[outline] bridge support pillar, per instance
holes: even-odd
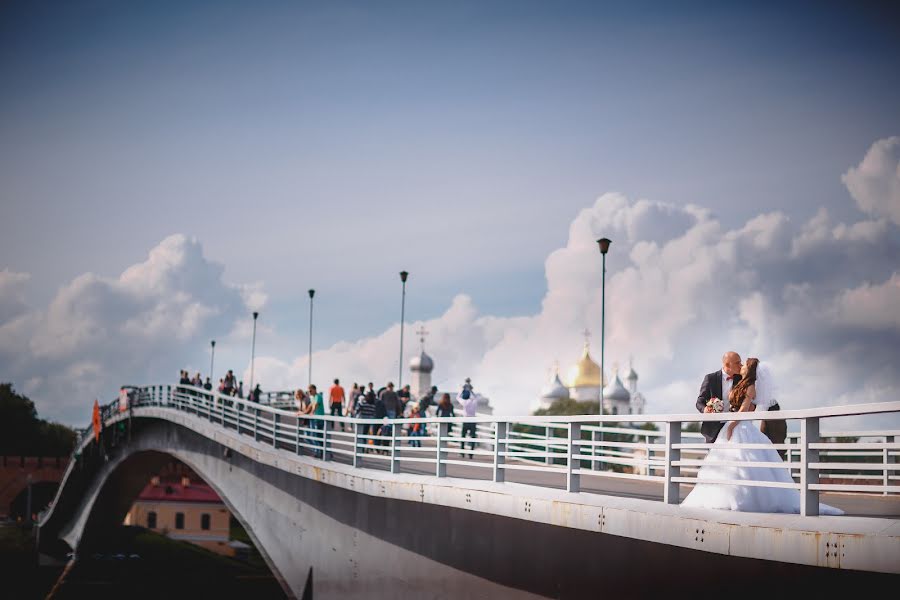
[[[445,439],[448,435],[449,428],[447,423],[438,423],[438,434],[436,444],[436,477],[446,477],[446,464],[444,461],[448,455],[445,450],[446,446],[446,442]]]
[[[580,475],[576,471],[580,469],[580,462],[574,457],[580,453],[580,446],[576,443],[581,441],[581,423],[570,423],[568,439],[567,468],[567,491],[572,492],[580,492]]]
[[[820,442],[820,422],[818,417],[802,418],[801,423],[800,450],[800,476],[801,516],[817,516],[819,512],[819,491],[809,489],[810,485],[818,484],[819,474],[817,469],[810,468],[810,464],[819,461],[819,450],[811,450],[809,445]]]
[[[673,447],[681,442],[681,422],[668,422],[666,426],[665,451],[664,492],[664,502],[667,504],[680,504],[680,483],[672,480],[680,476],[680,465],[673,464],[681,459],[681,450]]]
[[[507,444],[504,440],[507,438],[508,423],[502,422],[496,422],[494,445],[494,455],[493,482],[505,482],[505,470],[503,466],[505,462],[505,455],[502,453],[506,452]]]

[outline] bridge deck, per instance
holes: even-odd
[[[900,494],[885,495],[869,493],[848,493],[822,492],[821,501],[841,509],[849,516],[861,516],[881,518],[900,518]],[[600,475],[583,475],[580,488],[583,493],[663,502],[663,486],[660,482],[604,477]],[[447,478],[492,481],[492,458],[477,454],[470,459],[460,452],[457,443],[453,442],[449,449],[448,458],[474,463],[470,465],[447,464]],[[505,481],[559,490],[566,490],[565,474],[536,471],[506,470]],[[434,465],[427,463],[403,461],[403,458],[420,458],[424,453],[402,449],[398,453],[400,460],[399,472],[420,475],[434,475]],[[384,455],[378,459],[374,445],[358,462],[360,468],[389,472],[389,462]],[[328,458],[338,464],[353,465],[350,456],[336,453]],[[694,486],[681,483],[681,499],[685,497]],[[434,441],[430,438],[420,438],[423,447],[434,447]],[[508,464],[534,464],[523,461],[508,460]],[[313,452],[303,448],[303,454],[311,457]],[[732,511],[712,511],[728,513]]]
[[[489,453],[463,460],[456,440],[446,450],[446,477],[434,476],[434,462],[404,462],[402,458],[431,454],[408,449],[405,442],[397,447],[399,472],[390,472],[388,457],[370,452],[358,456],[359,464],[354,468],[349,457],[336,452],[328,462],[309,455],[304,448],[299,456],[294,441],[289,439],[273,447],[270,439],[221,425],[208,417],[163,406],[134,407],[132,416],[173,423],[249,459],[253,474],[271,468],[320,483],[377,498],[437,505],[635,540],[736,557],[831,568],[900,574],[900,496],[851,493],[822,493],[822,501],[845,509],[847,516],[805,516],[793,514],[770,514],[687,508],[662,501],[662,486],[655,481],[615,478],[582,470],[580,492],[566,490],[563,472],[506,470],[506,482],[493,482],[493,455]],[[178,457],[178,432],[161,437],[167,446],[147,448],[156,451],[170,451]],[[105,423],[110,426],[129,417],[126,413],[112,415]],[[157,423],[147,422],[152,431],[160,431]],[[433,443],[425,437],[423,445]]]
[[[900,518],[900,496],[859,493],[830,493],[826,492],[821,494],[821,501],[844,510],[847,516],[863,516],[887,518]],[[597,477],[582,477],[581,492],[610,496],[634,498],[663,502],[663,487],[661,483]],[[506,481],[561,490],[565,490],[565,479],[563,474],[528,471],[507,471]],[[454,478],[491,481],[491,470],[484,467],[450,464],[447,468],[447,476]],[[413,474],[432,475],[434,469],[420,463],[401,463],[400,472]],[[383,471],[389,471],[386,462],[368,458],[361,461],[361,467]],[[338,455],[332,458],[336,462],[350,465],[351,461],[346,457]],[[694,486],[682,484],[681,498],[685,497]],[[490,464],[485,458],[475,457],[472,461]]]
[[[859,535],[887,533],[892,536],[900,536],[900,495],[883,495],[871,493],[821,493],[821,501],[844,510],[846,515],[839,517],[803,517],[793,514],[747,513],[709,509],[687,509],[663,503],[662,483],[589,474],[581,477],[580,494],[566,493],[565,474],[561,472],[506,470],[505,482],[524,485],[517,493],[522,496],[535,495],[550,500],[564,496],[568,499],[577,498],[577,503],[592,506],[605,506],[617,498],[626,502],[611,504],[635,508],[634,501],[642,503],[639,509],[703,519],[714,523],[779,528],[798,531],[809,531],[813,521],[821,531]],[[434,463],[404,462],[403,458],[420,458],[431,453],[417,452],[398,444],[398,475],[414,476],[416,481],[486,490],[498,485],[492,481],[491,456],[477,455],[467,460],[456,442],[451,442],[446,454],[449,460],[462,461],[468,464],[447,464],[446,478],[434,477]],[[301,448],[302,459],[318,466],[332,465],[337,469],[366,476],[392,477],[387,455],[379,455],[377,446],[369,446],[369,451],[358,458],[358,467],[353,467],[350,456],[338,453],[331,454],[328,461],[314,458],[312,449]],[[257,441],[246,431],[239,433],[232,427],[223,427],[233,435],[250,442],[257,448],[272,450],[271,440],[264,437]],[[278,450],[295,457],[295,446],[289,442],[277,444]],[[201,417],[175,412],[181,417],[187,417],[205,426],[209,423]],[[434,438],[421,437],[422,446],[434,448]],[[681,498],[685,497],[693,487],[689,484],[681,484]],[[284,425],[296,425],[296,418],[283,417]],[[534,465],[520,460],[507,460],[508,464]],[[214,429],[223,430],[222,424],[210,423]],[[408,439],[397,436],[398,443]]]

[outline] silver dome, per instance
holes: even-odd
[[[611,400],[623,401],[627,402],[630,401],[630,394],[621,381],[617,373],[613,381],[603,389],[603,398]]]
[[[562,383],[557,372],[549,383],[542,388],[541,395],[542,398],[551,400],[567,398],[569,397],[569,390]]]
[[[434,367],[433,359],[423,351],[422,351],[420,355],[412,358],[410,362],[410,370],[414,372],[431,373]]]

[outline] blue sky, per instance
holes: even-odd
[[[877,140],[900,133],[900,18],[888,4],[784,3],[761,8],[753,4],[516,2],[393,3],[97,2],[7,2],[0,9],[0,77],[7,92],[0,96],[0,268],[28,274],[26,304],[40,311],[83,272],[115,278],[173,233],[198,239],[207,258],[224,266],[224,282],[260,284],[268,299],[262,313],[273,334],[272,353],[288,360],[305,348],[307,288],[319,289],[315,347],[378,335],[398,320],[399,269],[411,271],[407,315],[414,319],[438,318],[459,292],[469,295],[482,314],[509,317],[538,313],[547,292],[545,259],[567,243],[570,224],[607,191],[682,207],[693,204],[708,208],[725,228],[738,228],[757,215],[777,210],[802,223],[823,206],[839,222],[859,218],[841,177]],[[611,273],[626,264],[612,256]]]

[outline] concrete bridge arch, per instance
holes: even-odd
[[[50,550],[57,538],[79,551],[90,547],[92,539],[109,526],[121,523],[132,501],[154,471],[171,457],[185,462],[210,484],[248,531],[289,597],[301,597],[309,585],[316,598],[394,598],[398,596],[446,598],[594,598],[603,594],[635,596],[696,590],[699,584],[717,588],[735,585],[735,575],[764,581],[782,591],[834,591],[839,588],[852,589],[881,578],[895,583],[895,576],[815,567],[773,560],[759,560],[552,524],[528,516],[540,504],[562,511],[568,510],[563,502],[547,499],[560,493],[549,489],[545,498],[521,498],[516,484],[496,484],[370,471],[320,461],[270,447],[192,415],[179,414],[164,408],[138,408],[127,432],[109,424],[100,443],[85,442],[78,464],[72,464],[54,505],[41,521],[41,545]]]

